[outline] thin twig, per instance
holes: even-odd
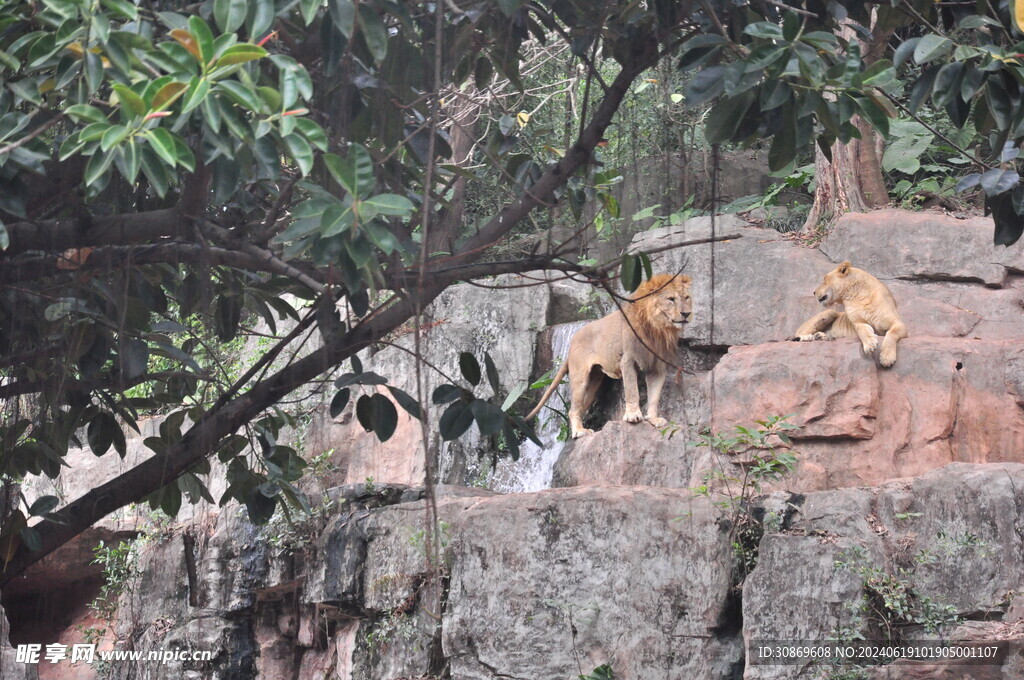
[[[37,128],[24,137],[1,148],[0,149],[0,156],[11,152],[24,145],[58,124],[64,119],[64,113],[58,113],[53,118]]]
[[[935,135],[944,141],[974,163],[986,169],[993,168],[979,159],[970,152],[957,144],[947,136],[914,113],[907,107],[896,99],[895,97],[884,90],[877,90],[884,95],[896,106]]]

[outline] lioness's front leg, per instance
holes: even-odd
[[[816,340],[834,339],[829,332],[834,323],[841,313],[829,308],[817,314],[806,321],[798,328],[794,335],[797,340],[805,342]]]
[[[901,322],[893,325],[886,333],[882,342],[882,347],[879,358],[879,363],[884,367],[891,367],[895,362],[897,354],[897,343],[902,339],[908,336],[908,332],[905,325]]]
[[[643,420],[643,416],[640,408],[637,369],[634,361],[630,358],[623,356],[620,365],[624,389],[625,409],[623,418],[626,422],[635,423]]]
[[[865,355],[871,356],[878,345],[877,337],[873,328],[869,323],[858,322],[854,324],[857,335],[862,344],[862,349]]]
[[[659,403],[661,394],[667,375],[663,367],[659,365],[651,369],[645,373],[645,377],[647,388],[647,414],[646,418],[654,427],[663,428],[668,424],[668,421],[658,415]]]

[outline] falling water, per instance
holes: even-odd
[[[553,408],[563,412],[567,411],[569,400],[569,389],[567,383],[558,387],[538,416],[533,426],[543,446],[539,447],[528,439],[521,444],[519,461],[502,460],[495,469],[491,486],[494,490],[505,493],[528,492],[550,488],[552,480],[554,466],[558,459],[565,444],[557,439],[564,420]],[[558,367],[566,360],[572,335],[587,322],[574,322],[554,326],[551,333],[552,353]]]

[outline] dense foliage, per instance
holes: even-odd
[[[585,203],[595,200],[614,213],[599,155],[613,137],[616,113],[656,79],[643,79],[656,66],[688,81],[684,98],[673,92],[672,107],[711,108],[704,134],[711,143],[745,143],[770,138],[770,165],[783,172],[814,139],[822,150],[858,135],[849,118],[856,112],[885,133],[896,106],[915,112],[925,101],[988,136],[978,148],[979,182],[997,219],[996,242],[1009,244],[1019,236],[1024,197],[1014,166],[1016,146],[1024,136],[1024,76],[1009,2],[979,5],[981,14],[929,0],[881,7],[860,3],[751,1],[448,0],[436,3],[383,0],[205,0],[196,4],[163,0],[0,0],[0,397],[6,401],[0,428],[0,472],[8,479],[60,472],[69,445],[84,435],[96,455],[125,451],[124,429],[154,409],[168,414],[159,435],[145,440],[156,456],[60,509],[55,498],[8,510],[0,538],[7,579],[111,511],[142,498],[173,515],[183,499],[210,498],[201,478],[214,454],[228,467],[230,487],[220,502],[239,499],[257,522],[268,519],[278,501],[303,502],[291,486],[306,465],[299,453],[275,440],[288,418],[274,404],[407,322],[451,283],[506,272],[584,268],[565,259],[558,243],[528,254],[507,247],[509,239],[551,226],[526,219],[536,209],[567,203],[566,219],[585,229]],[[432,398],[448,407],[438,426],[449,439],[476,425],[511,442],[528,430],[498,395],[479,399],[480,362],[466,354],[461,386],[441,386]],[[391,387],[392,400],[369,390],[356,401],[357,419],[384,440],[395,430],[396,405],[422,418],[421,398]],[[528,86],[547,62],[568,75],[559,93],[560,115],[529,99]],[[252,365],[229,370],[225,346],[251,330],[259,319],[270,329]],[[889,21],[896,51],[865,66],[858,41]],[[331,410],[343,409],[357,386],[387,383],[356,363],[339,381]],[[320,334],[323,346],[301,359],[276,367],[284,346],[307,331]],[[643,278],[646,261],[626,256],[622,278],[630,289]],[[528,127],[534,119],[565,122],[544,139]],[[915,83],[903,104],[898,69]],[[492,362],[481,356],[489,385],[499,392]],[[28,528],[32,514],[47,520]]]

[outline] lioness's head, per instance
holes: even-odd
[[[815,298],[824,306],[829,306],[842,301],[843,293],[849,284],[848,277],[854,269],[849,261],[845,261],[840,264],[832,271],[826,274],[822,282],[816,289],[814,293]]]
[[[645,325],[653,329],[673,328],[678,331],[692,319],[692,303],[690,289],[691,280],[689,276],[660,274],[652,277],[638,288],[632,297],[636,310],[635,316]]]

